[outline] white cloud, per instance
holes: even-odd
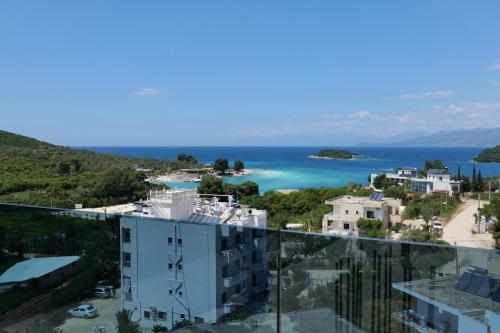
[[[443,105],[437,104],[430,107],[394,114],[380,114],[363,111],[341,115],[337,113],[325,114],[318,118],[299,122],[292,122],[266,127],[257,126],[253,127],[236,128],[231,131],[241,137],[272,138],[281,136],[332,133],[345,134],[360,133],[382,137],[387,137],[411,131],[418,131],[433,132],[461,128],[472,128],[497,126],[500,122],[500,102],[478,101]]]
[[[488,68],[490,69],[497,70],[500,70],[500,59],[496,59],[498,60]]]
[[[435,91],[431,91],[417,94],[407,93],[401,95],[396,98],[397,99],[405,100],[420,99],[434,99],[451,98],[456,97],[458,96],[456,92],[449,90],[437,90]]]
[[[133,92],[134,95],[143,97],[146,96],[153,96],[166,95],[169,93],[167,92],[159,90],[161,89],[153,88],[143,88],[139,90]]]

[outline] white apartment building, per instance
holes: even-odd
[[[396,180],[402,187],[405,181],[410,181],[410,190],[415,192],[428,193],[447,193],[452,196],[455,193],[460,193],[460,188],[461,182],[452,180],[449,172],[445,169],[431,169],[427,171],[427,175],[424,177],[419,176],[417,169],[406,168],[402,169],[398,169],[396,173],[385,173],[387,178]],[[370,186],[375,189],[374,180],[379,174],[371,174],[371,181]]]
[[[359,218],[380,219],[383,223],[383,229],[387,228],[393,223],[400,223],[402,213],[404,208],[400,199],[384,198],[383,194],[379,192],[375,192],[369,197],[357,197],[349,195],[342,196],[325,201],[325,204],[333,206],[332,212],[324,215],[322,222],[322,233],[341,235],[355,235],[358,233],[357,222]]]
[[[266,226],[267,217],[265,212],[245,207],[239,207],[231,202],[220,202],[216,199],[205,200],[197,196],[195,190],[165,190],[151,193],[148,200],[138,203],[134,215],[121,217],[121,250],[122,302],[123,308],[133,311],[133,319],[138,320],[141,326],[146,327],[161,325],[171,329],[178,323],[188,321],[194,324],[214,323],[220,320],[226,315],[247,305],[253,304],[263,298],[267,291],[268,273],[265,230],[260,229]],[[164,219],[149,218],[158,216]]]

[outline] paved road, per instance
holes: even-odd
[[[479,234],[473,234],[471,229],[477,228],[474,223],[475,219],[474,215],[477,211],[477,200],[470,200],[465,201],[459,212],[444,226],[443,235],[442,239],[453,245],[454,245],[456,241],[456,245],[461,246],[481,248],[494,248],[494,242],[491,233]],[[481,207],[487,202],[483,201],[482,200]]]

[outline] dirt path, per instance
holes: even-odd
[[[474,223],[475,219],[474,215],[477,211],[477,201],[469,199],[468,198],[460,209],[450,220],[444,227],[442,239],[453,245],[464,246],[468,247],[485,248],[494,248],[494,242],[491,233],[479,234],[473,234],[472,229],[476,227]],[[481,207],[487,202],[483,201],[482,200]]]

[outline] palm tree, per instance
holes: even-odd
[[[128,310],[123,310],[121,311],[120,311],[115,314],[116,326],[118,333],[140,333],[140,328],[137,322],[132,321],[131,316],[132,318],[132,311]]]

